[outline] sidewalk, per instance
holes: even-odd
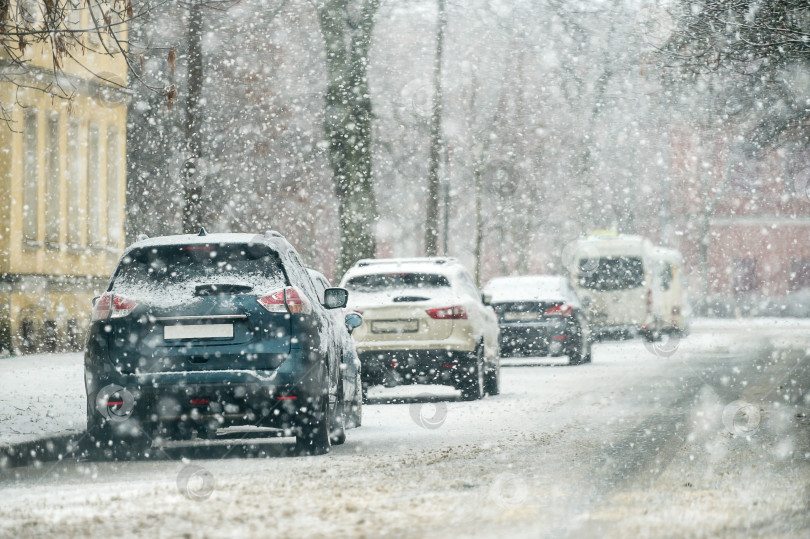
[[[82,353],[46,354],[0,358],[0,448],[54,436],[75,435],[85,431],[86,420],[83,357]]]

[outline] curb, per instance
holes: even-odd
[[[10,445],[0,446],[0,473],[12,468],[28,466],[36,463],[60,461],[66,458],[76,457],[78,452],[82,450],[80,441],[84,433],[56,436]]]

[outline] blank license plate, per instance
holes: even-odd
[[[407,333],[418,332],[419,324],[418,320],[391,320],[389,321],[372,321],[371,328],[372,332],[377,333]]]
[[[168,325],[164,326],[164,340],[191,339],[233,338],[234,333],[233,328],[233,324],[188,324],[184,325]]]
[[[535,320],[538,318],[537,313],[533,312],[505,312],[504,315],[504,319],[509,321],[520,320]]]

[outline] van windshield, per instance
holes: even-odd
[[[586,289],[597,290],[620,290],[636,288],[642,286],[644,279],[644,271],[642,259],[638,257],[603,257],[596,259],[579,259],[579,286]]]

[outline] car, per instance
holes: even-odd
[[[361,364],[352,337],[352,332],[363,323],[362,315],[352,311],[344,312],[335,310],[330,311],[335,319],[333,326],[338,329],[339,333],[338,337],[341,343],[341,369],[345,410],[344,415],[346,428],[352,428],[362,426],[362,395]],[[321,273],[311,268],[307,268],[321,302],[323,303],[325,291],[331,287],[327,278]]]
[[[567,355],[571,364],[576,365],[591,362],[592,335],[586,314],[566,276],[552,276],[528,275],[493,278],[484,288],[484,292],[491,296],[492,307],[496,310],[500,327],[500,349],[503,354],[540,356],[549,355],[556,356]]]
[[[497,320],[494,312],[478,289],[466,268],[453,257],[378,259],[361,259],[345,273],[339,285],[352,293],[348,307],[362,313],[365,322],[353,335],[361,363],[364,387],[383,384],[390,386],[416,383],[449,385],[461,391],[462,399],[472,400],[499,393],[500,373]]]
[[[140,239],[124,251],[104,293],[94,300],[85,353],[85,384],[87,400],[87,428],[94,446],[111,457],[128,456],[161,441],[216,436],[217,429],[243,425],[281,429],[281,434],[296,436],[296,454],[322,454],[345,438],[341,376],[343,333],[331,311],[344,308],[349,294],[345,289],[327,288],[319,295],[295,248],[279,233],[272,231],[265,234],[207,234],[203,229],[198,236],[189,234]]]

